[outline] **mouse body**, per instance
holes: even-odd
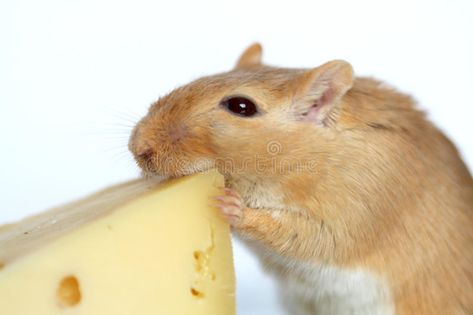
[[[145,174],[177,177],[216,168],[225,176],[225,192],[217,198],[217,207],[230,224],[233,232],[247,244],[260,259],[264,268],[278,280],[282,304],[292,315],[387,314],[406,315],[449,314],[473,314],[473,183],[471,175],[452,142],[417,109],[412,98],[375,79],[355,77],[352,66],[344,60],[335,60],[311,69],[278,68],[262,64],[262,45],[254,44],[245,50],[232,71],[198,79],[173,91],[152,104],[147,115],[135,126],[128,146]]]

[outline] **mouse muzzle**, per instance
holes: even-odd
[[[129,142],[129,149],[132,153],[138,165],[142,170],[145,175],[158,175],[168,177],[177,177],[191,174],[211,168],[214,164],[212,156],[213,151],[209,149],[209,145],[208,138],[203,129],[197,126],[189,127],[183,122],[177,122],[166,121],[157,117],[152,118],[146,117],[137,124],[132,133]]]

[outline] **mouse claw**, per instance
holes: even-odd
[[[222,215],[232,227],[238,226],[241,221],[243,217],[243,213],[244,205],[243,201],[239,194],[235,191],[226,187],[224,190],[224,195],[218,196],[214,198],[217,200],[217,207],[220,211]]]

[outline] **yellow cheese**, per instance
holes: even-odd
[[[81,201],[28,218],[16,224],[0,227],[0,315],[52,315],[56,314],[93,315],[188,315],[235,315],[234,286],[234,276],[230,238],[228,225],[218,216],[218,212],[210,206],[210,197],[218,194],[218,186],[222,186],[222,178],[216,171],[187,177],[159,185],[142,179],[107,189]]]

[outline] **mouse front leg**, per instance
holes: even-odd
[[[272,209],[252,208],[246,207],[241,197],[236,191],[229,188],[224,188],[224,195],[216,197],[218,201],[217,207],[235,231],[243,237],[258,241],[262,243],[278,253],[290,257],[296,257],[303,260],[309,260],[313,258],[321,259],[333,257],[335,249],[335,237],[330,227],[322,221],[299,212],[286,210]]]

